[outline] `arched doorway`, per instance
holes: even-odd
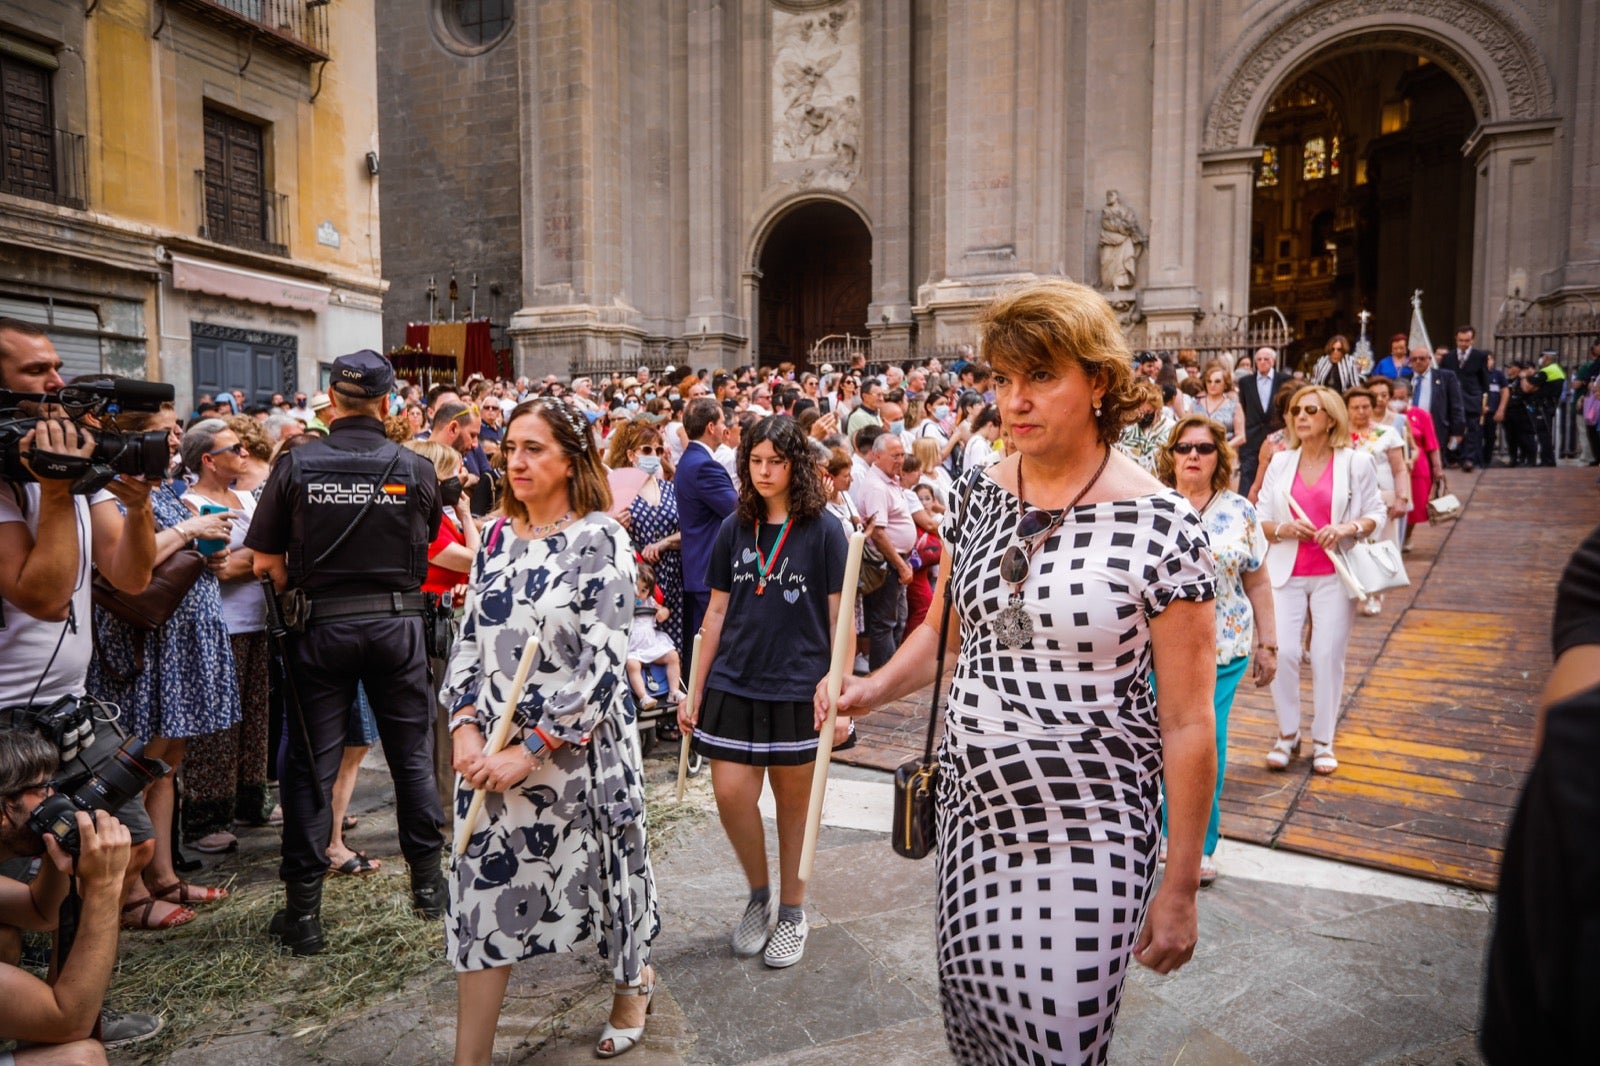
[[[773,226],[762,246],[759,258],[759,340],[757,360],[771,366],[788,361],[804,367],[810,346],[827,335],[849,333],[860,336],[866,333],[872,278],[871,235],[862,219],[850,208],[832,201],[812,201],[792,209]]]
[[[1550,235],[1560,219],[1551,198],[1535,191],[1556,165],[1561,117],[1549,70],[1518,6],[1496,0],[1432,0],[1426,5],[1398,5],[1389,0],[1308,0],[1281,6],[1252,24],[1218,65],[1224,74],[1207,104],[1202,137],[1198,247],[1205,251],[1195,273],[1206,308],[1238,322],[1253,308],[1254,184],[1261,169],[1259,135],[1270,128],[1269,106],[1307,81],[1326,92],[1344,122],[1377,113],[1377,135],[1346,145],[1345,180],[1354,183],[1356,162],[1367,160],[1367,197],[1399,196],[1406,185],[1418,219],[1434,210],[1434,190],[1399,180],[1402,160],[1384,156],[1385,139],[1385,106],[1411,100],[1409,115],[1390,109],[1386,121],[1410,128],[1414,153],[1429,139],[1422,118],[1433,113],[1453,122],[1461,115],[1453,90],[1460,89],[1468,102],[1472,127],[1463,139],[1452,130],[1438,141],[1475,168],[1470,195],[1455,195],[1456,230],[1447,236],[1421,222],[1370,228],[1376,242],[1370,280],[1357,277],[1346,295],[1334,289],[1332,313],[1340,329],[1353,329],[1354,302],[1371,290],[1374,338],[1405,327],[1395,321],[1394,295],[1422,287],[1429,329],[1446,332],[1459,322],[1473,321],[1488,342],[1505,298],[1530,292],[1530,282],[1553,264]],[[1344,95],[1350,72],[1340,68],[1365,53],[1378,65],[1400,63],[1390,98],[1370,101]],[[1413,227],[1427,234],[1415,261],[1384,275],[1391,239],[1414,247]],[[1278,246],[1259,237],[1275,277]],[[1330,220],[1337,246],[1341,221],[1336,211]],[[1360,270],[1360,243],[1350,252]]]
[[[1471,316],[1475,168],[1461,151],[1479,121],[1466,94],[1452,75],[1424,56],[1395,49],[1367,48],[1315,58],[1270,98],[1254,141],[1265,149],[1256,171],[1252,198],[1250,305],[1279,307],[1299,337],[1289,357],[1317,352],[1334,332],[1356,336],[1360,310],[1372,312],[1370,332],[1378,357],[1386,351],[1385,337],[1408,329],[1412,291],[1423,289],[1425,315],[1438,341]]]

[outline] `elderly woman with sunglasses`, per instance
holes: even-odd
[[[1265,758],[1268,769],[1282,771],[1301,750],[1300,670],[1303,628],[1311,623],[1310,655],[1313,672],[1313,771],[1331,775],[1338,767],[1332,744],[1343,690],[1347,648],[1356,608],[1337,574],[1331,553],[1359,538],[1379,533],[1387,515],[1372,457],[1352,448],[1348,412],[1339,394],[1324,386],[1304,386],[1296,392],[1289,406],[1285,437],[1290,448],[1273,457],[1264,479],[1257,507],[1269,545],[1266,563],[1274,593],[1280,664],[1272,689],[1280,735]]]
[[[1179,491],[1201,517],[1216,566],[1216,679],[1213,699],[1217,760],[1216,779],[1201,861],[1200,885],[1209,885],[1219,876],[1214,857],[1220,834],[1220,799],[1223,789],[1229,717],[1234,696],[1248,665],[1257,688],[1269,684],[1276,674],[1275,619],[1271,588],[1263,565],[1268,548],[1255,507],[1229,487],[1236,464],[1225,425],[1205,415],[1194,415],[1179,421],[1156,457],[1157,478]]]
[[[1211,706],[1215,646],[1214,577],[1199,515],[1113,445],[1140,402],[1122,329],[1105,299],[1082,285],[1052,279],[1017,289],[989,306],[982,315],[983,345],[1015,454],[963,476],[954,489],[934,607],[889,663],[868,677],[847,679],[839,712],[856,715],[916,691],[933,682],[947,588],[954,594],[948,648],[957,654],[941,748],[937,807],[939,967],[947,1039],[958,1063],[1106,1061],[1130,954],[1158,972],[1171,973],[1190,959],[1197,937],[1196,891],[1216,763]],[[1172,862],[1152,895],[1160,830],[1156,806],[1164,774]]]
[[[257,501],[251,493],[235,489],[236,482],[248,472],[249,447],[224,420],[210,419],[196,423],[185,433],[179,450],[186,468],[197,480],[180,499],[198,517],[209,504],[212,513],[227,514],[233,525],[215,571],[239,689],[241,717],[237,725],[190,739],[187,752],[183,819],[186,837],[203,853],[230,851],[238,844],[231,831],[236,818],[248,824],[261,824],[266,818],[269,734],[268,657],[265,596],[252,571],[253,553],[243,545]]]

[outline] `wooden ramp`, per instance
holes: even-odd
[[[1555,585],[1571,551],[1600,520],[1600,495],[1591,469],[1570,467],[1554,469],[1495,469],[1475,475],[1453,474],[1451,487],[1467,502],[1463,518],[1451,525],[1418,529],[1406,559],[1412,587],[1388,595],[1382,616],[1358,616],[1347,662],[1346,701],[1335,742],[1341,769],[1330,777],[1315,776],[1304,757],[1283,774],[1266,771],[1263,760],[1277,729],[1269,694],[1244,684],[1232,709],[1222,828],[1224,836],[1481,889],[1494,887],[1504,837],[1531,755],[1534,713],[1550,663],[1549,635]],[[921,751],[926,727],[926,692],[861,720],[858,748],[838,754],[839,761],[889,770]],[[1303,679],[1304,728],[1308,730],[1312,707],[1309,673]]]

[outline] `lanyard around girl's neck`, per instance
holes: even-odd
[[[770,554],[763,558],[759,544],[760,522],[755,522],[755,549],[757,554],[758,574],[755,592],[758,596],[763,595],[770,573],[783,547],[792,523],[792,512],[785,519],[780,529],[778,537]]]

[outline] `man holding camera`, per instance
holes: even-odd
[[[16,414],[2,417],[36,416],[36,421],[17,444],[14,464],[8,455],[0,472],[0,709],[13,712],[0,717],[0,730],[63,699],[81,698],[92,650],[90,562],[117,588],[135,593],[150,582],[155,549],[150,493],[155,482],[119,476],[91,496],[71,492],[75,475],[49,476],[87,460],[94,451],[94,431],[58,415],[59,409],[42,405],[37,397],[62,390],[61,361],[47,335],[31,323],[0,317],[0,388],[23,398],[8,398]],[[138,797],[116,811],[134,839],[130,857],[124,862],[130,909],[151,928],[193,917],[186,909],[150,899],[139,873],[154,855],[154,832]],[[121,1044],[154,1034],[160,1019],[108,1013],[103,1037]],[[0,732],[0,742],[15,734]]]
[[[395,375],[387,359],[371,350],[338,357],[331,370],[329,437],[289,452],[269,474],[244,545],[254,551],[254,573],[271,579],[282,598],[291,702],[289,758],[281,776],[284,816],[281,878],[285,883],[288,905],[273,917],[269,933],[296,955],[317,954],[325,945],[319,908],[332,823],[329,796],[341,762],[348,718],[359,680],[371,698],[394,785],[401,848],[411,868],[413,904],[425,918],[442,917],[447,892],[440,864],[444,816],[435,780],[433,719],[435,712],[424,627],[427,550],[439,530],[443,511],[433,463],[385,438],[382,420]]]
[[[0,1055],[0,1063],[39,1064],[106,1063],[103,1045],[93,1038],[117,949],[119,908],[131,850],[129,830],[108,812],[75,812],[78,831],[77,854],[67,853],[53,835],[41,836],[28,825],[30,817],[49,795],[58,760],[54,745],[31,731],[0,732],[0,860],[47,856],[29,885],[0,875],[0,1037],[36,1045]],[[72,948],[51,984],[20,967],[21,931],[55,931],[74,874],[81,900]]]

